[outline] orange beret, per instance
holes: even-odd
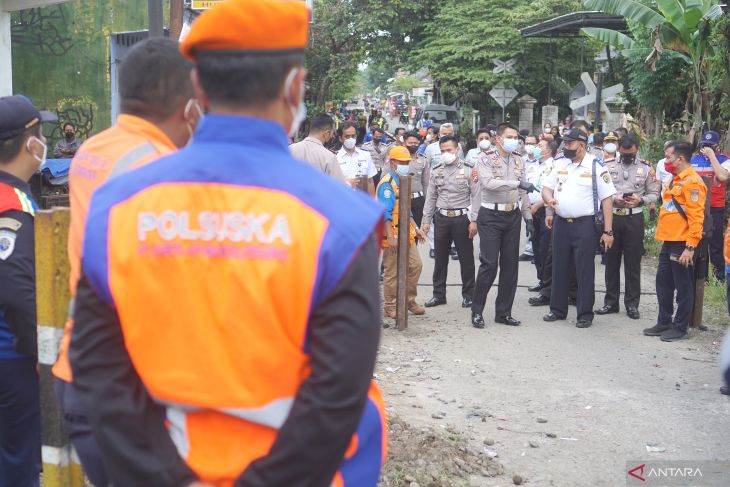
[[[396,146],[390,149],[389,154],[390,159],[403,162],[411,160],[411,155],[407,148],[402,146]]]
[[[182,54],[195,62],[199,53],[206,51],[264,51],[303,50],[307,44],[310,13],[304,1],[298,0],[225,0],[204,12],[196,19],[180,47]]]

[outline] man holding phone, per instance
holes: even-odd
[[[621,261],[623,256],[625,283],[624,304],[628,317],[632,319],[640,319],[638,308],[641,292],[641,260],[643,251],[644,223],[643,206],[658,201],[660,188],[651,165],[637,157],[639,143],[635,135],[629,134],[620,138],[617,157],[605,162],[617,192],[613,197],[613,216],[614,245],[606,251],[605,283],[606,291],[603,307],[595,311],[599,316],[619,312],[620,282]]]
[[[672,179],[662,188],[662,204],[657,225],[655,239],[663,242],[659,257],[656,279],[656,289],[659,311],[656,325],[643,331],[645,336],[660,336],[662,341],[671,342],[687,338],[687,331],[694,302],[693,267],[695,249],[702,237],[706,191],[706,186],[691,164],[692,154],[692,145],[683,141],[674,141],[665,151],[665,169],[672,175]],[[677,305],[676,315],[674,311],[675,289]]]

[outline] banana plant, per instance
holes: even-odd
[[[635,0],[584,0],[583,4],[588,10],[623,16],[630,24],[647,29],[651,34],[651,45],[647,46],[628,35],[614,30],[601,28],[583,28],[582,32],[586,35],[618,48],[626,55],[643,51],[648,53],[645,62],[648,68],[654,70],[657,60],[663,51],[686,62],[691,69],[692,89],[691,93],[693,122],[690,139],[701,130],[704,121],[709,124],[711,113],[708,101],[708,85],[706,59],[714,53],[714,48],[709,42],[711,30],[711,22],[724,14],[717,0],[657,0],[652,2],[653,8]]]

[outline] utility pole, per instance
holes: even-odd
[[[149,35],[150,38],[157,37],[163,37],[164,33],[163,20],[163,9],[162,0],[148,0],[148,13]]]
[[[169,22],[170,38],[174,40],[179,40],[183,25],[184,17],[184,0],[170,0],[170,20]]]

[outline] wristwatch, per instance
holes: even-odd
[[[693,252],[697,249],[695,248],[697,247],[688,245],[686,246],[686,250]]]
[[[614,236],[614,234],[612,230],[604,230],[602,233],[608,236]]]

